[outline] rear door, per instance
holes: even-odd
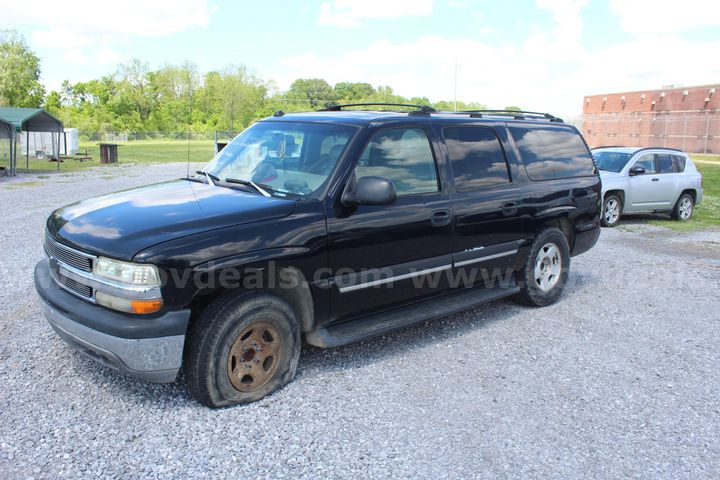
[[[517,255],[518,247],[524,238],[523,225],[520,213],[523,189],[513,182],[500,135],[506,137],[506,130],[498,131],[490,126],[482,125],[446,125],[442,130],[454,186],[452,205],[454,216],[453,246],[455,251],[453,255],[454,267],[452,279],[453,287],[480,285],[488,287],[498,286],[498,282],[507,282]]]
[[[660,190],[659,194],[665,207],[669,209],[673,207],[679,196],[682,189],[681,184],[681,174],[677,173],[676,167],[677,163],[673,159],[671,154],[663,153],[665,154],[656,154],[656,159],[659,176],[658,189]]]

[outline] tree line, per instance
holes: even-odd
[[[261,78],[242,65],[229,65],[220,70],[200,73],[196,64],[189,62],[152,69],[148,63],[135,58],[120,65],[115,72],[87,82],[64,81],[60,89],[46,93],[40,82],[40,60],[28,47],[23,38],[13,31],[1,31],[0,36],[0,106],[42,107],[60,119],[68,127],[74,127],[85,132],[205,132],[213,130],[239,131],[256,120],[270,115],[279,110],[287,112],[315,110],[339,104],[371,102],[388,103],[407,103],[431,106],[439,110],[453,110],[453,101],[431,101],[425,97],[406,97],[396,94],[390,86],[375,86],[362,82],[342,82],[332,85],[320,78],[296,79],[287,91],[280,92],[273,81]],[[484,104],[457,101],[457,110],[484,109]]]

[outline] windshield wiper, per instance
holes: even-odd
[[[256,183],[249,180],[230,178],[225,178],[224,182],[230,183],[234,183],[253,187],[254,188],[265,197],[273,197],[270,193]],[[271,188],[264,185],[267,188]]]
[[[220,178],[208,172],[202,170],[198,170],[194,173],[196,173],[200,175],[204,175],[207,179],[209,184],[213,186],[215,186],[215,181],[220,181]]]

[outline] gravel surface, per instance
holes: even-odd
[[[720,465],[720,232],[678,233],[636,222],[604,230],[596,248],[573,260],[570,282],[559,304],[534,310],[504,301],[356,345],[330,350],[304,348],[296,380],[283,390],[255,404],[215,411],[200,406],[187,396],[184,384],[159,385],[133,380],[83,357],[56,337],[41,314],[32,285],[32,268],[40,256],[44,219],[53,209],[81,198],[183,175],[186,165],[124,166],[42,178],[33,175],[0,180],[2,212],[0,282],[0,478],[150,477],[250,478],[495,478],[499,477],[616,478],[718,478]]]

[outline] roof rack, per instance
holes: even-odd
[[[646,147],[638,148],[635,153],[642,151],[649,150],[666,150],[673,151],[681,153],[685,153],[682,150],[673,148],[656,146],[657,147]],[[612,148],[628,148],[632,149],[637,147],[619,146],[602,146],[598,147],[595,147],[590,150]]]
[[[545,119],[551,122],[564,123],[562,119],[551,114],[547,113],[528,111],[495,110],[494,110],[464,110],[466,111],[450,112],[441,112],[443,113],[468,114],[472,117],[477,118],[481,118],[485,115],[490,116],[512,116],[515,120]]]
[[[409,113],[419,113],[424,114],[436,112],[435,108],[425,105],[406,104],[398,103],[357,103],[355,104],[351,104],[333,105],[323,109],[318,110],[321,111],[343,111],[343,109],[350,107],[384,106],[393,107],[398,107],[415,108],[416,110]]]

